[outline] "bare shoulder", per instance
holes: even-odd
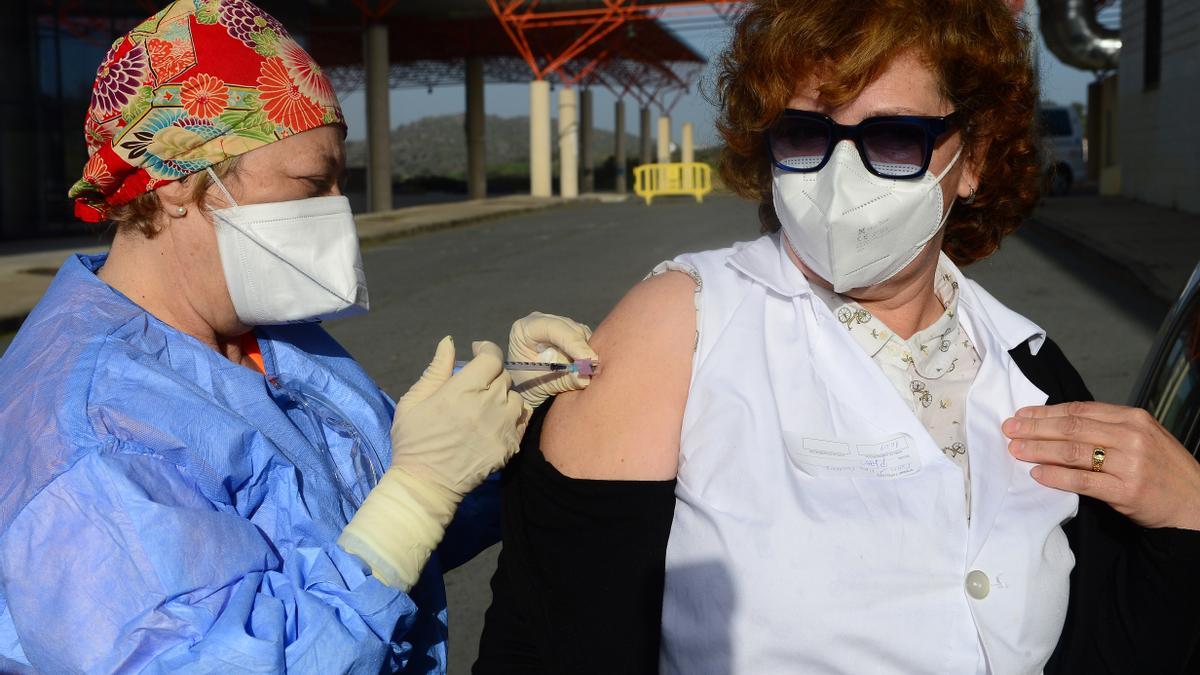
[[[681,426],[689,386],[696,331],[695,282],[684,273],[670,272],[647,279],[632,288],[596,330],[590,343],[600,357],[601,369],[587,390],[560,395],[548,415],[542,432],[541,449],[549,461],[563,474],[577,478],[625,480],[664,480],[676,477]]]

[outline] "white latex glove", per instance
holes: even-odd
[[[398,402],[392,427],[392,464],[341,534],[338,545],[364,560],[384,584],[405,590],[415,584],[425,563],[441,539],[462,497],[505,464],[516,451],[527,420],[522,399],[510,390],[511,380],[502,367],[503,356],[498,346],[488,342],[473,343],[475,358],[458,373],[452,375],[456,350],[449,336],[440,342],[433,360],[421,378]]]
[[[590,328],[568,318],[534,312],[514,323],[510,332],[508,356],[510,361],[534,361],[560,363],[569,363],[581,359],[598,360],[598,356],[587,343],[593,333]],[[513,371],[511,375],[517,391],[531,409],[535,409],[550,397],[562,393],[586,388],[592,378],[568,372],[549,373],[541,372]]]

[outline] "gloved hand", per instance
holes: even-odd
[[[598,356],[587,343],[592,334],[591,329],[568,318],[534,312],[514,323],[510,332],[508,356],[510,361],[535,361],[561,363],[570,363],[575,360],[586,359],[598,360]],[[531,409],[535,409],[550,397],[562,393],[586,388],[591,381],[590,377],[564,372],[533,372],[513,371],[512,376],[516,390]]]
[[[461,499],[494,471],[502,467],[517,450],[527,417],[522,399],[510,390],[511,380],[502,367],[503,356],[498,346],[485,341],[473,344],[475,358],[454,375],[455,348],[449,336],[440,342],[433,360],[419,381],[398,401],[392,428],[392,463],[337,540],[343,549],[363,559],[384,584],[406,590],[415,584],[425,563],[443,536]]]

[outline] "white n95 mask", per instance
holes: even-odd
[[[234,206],[212,211],[223,272],[234,308],[240,321],[249,326],[312,322],[358,315],[369,310],[369,301],[356,228],[348,199],[341,195],[239,206],[211,169],[209,174]]]
[[[868,171],[852,143],[839,141],[826,167],[811,173],[787,172],[775,167],[773,177],[773,203],[785,235],[797,256],[815,273],[830,283],[838,293],[879,284],[892,278],[914,260],[941,228],[949,214],[949,208],[943,214],[943,194],[940,182],[961,155],[961,148],[943,171],[935,176],[927,172],[917,180],[897,180],[878,177]]]

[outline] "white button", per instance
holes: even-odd
[[[966,577],[966,590],[971,597],[981,600],[987,597],[990,590],[990,582],[986,574],[979,570],[972,570]]]

